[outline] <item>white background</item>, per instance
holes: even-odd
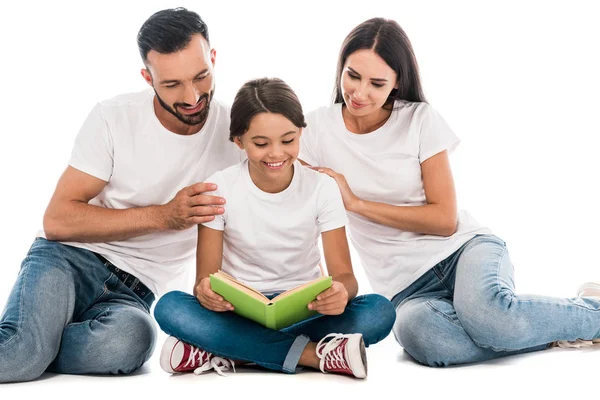
[[[281,77],[297,91],[306,111],[330,103],[338,51],[344,37],[356,25],[374,15],[398,20],[413,43],[428,101],[439,111],[463,141],[451,158],[460,204],[507,242],[516,267],[517,291],[571,297],[581,282],[600,279],[597,232],[600,220],[597,201],[600,91],[600,26],[594,1],[494,1],[490,2],[464,1],[317,1],[313,2],[147,1],[106,1],[98,2],[25,2],[2,4],[0,16],[0,307],[5,303],[22,261],[41,223],[43,212],[69,157],[73,140],[84,118],[96,102],[123,93],[145,89],[135,37],[140,26],[156,10],[182,5],[199,13],[209,25],[211,44],[217,51],[216,96],[229,104],[244,81],[262,76]],[[260,387],[275,385],[276,393],[262,392],[262,397],[289,397],[307,386],[352,398],[359,395],[420,396],[437,392],[450,396],[476,393],[507,396],[526,387],[551,396],[585,390],[597,368],[600,354],[588,351],[568,352],[557,350],[468,367],[435,370],[414,365],[390,338],[369,350],[371,373],[366,383],[308,372],[295,378],[276,374],[242,374],[223,380],[214,376],[169,378],[159,369],[156,356],[137,376],[113,379],[52,376],[34,383],[0,386],[0,394],[59,393],[66,398],[83,397],[83,387],[103,384],[85,396],[150,393],[149,399],[186,393],[193,397],[223,389],[225,383],[239,395],[261,393]],[[356,261],[362,293],[370,290]],[[287,386],[293,393],[280,392]]]

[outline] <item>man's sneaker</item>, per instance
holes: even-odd
[[[221,358],[196,347],[181,341],[173,336],[169,336],[163,345],[160,357],[160,364],[163,370],[169,373],[193,372],[197,375],[209,370],[214,369],[220,376],[225,376],[224,371],[228,371],[232,369],[235,373],[235,366],[232,360]]]
[[[594,346],[596,344],[600,343],[600,338],[596,338],[591,340],[586,340],[578,339],[574,341],[561,340],[553,343],[553,347],[557,346],[563,348],[582,348]],[[577,292],[577,297],[595,297],[600,299],[600,284],[595,283],[591,282],[587,282],[580,286]]]
[[[331,372],[352,375],[357,378],[365,378],[367,375],[367,362],[364,342],[361,334],[337,334],[333,333],[326,336],[318,342],[316,352],[320,360],[320,370],[325,373]]]

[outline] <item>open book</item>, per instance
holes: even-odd
[[[309,282],[280,294],[271,300],[256,290],[238,281],[231,276],[219,270],[216,274],[210,274],[210,282],[212,290],[220,295],[234,306],[234,312],[269,328],[278,330],[290,326],[317,313],[307,308],[308,304],[314,300],[318,294],[332,286],[332,280],[331,276],[325,276]]]

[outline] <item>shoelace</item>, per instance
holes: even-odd
[[[213,369],[218,375],[223,376],[228,376],[222,372],[224,371],[228,371],[232,369],[235,373],[235,363],[231,360],[215,356],[214,356],[207,361],[199,367],[194,370],[194,374],[199,375],[209,370]],[[210,358],[211,354],[208,353]]]
[[[231,360],[215,356],[194,346],[190,346],[192,347],[188,360],[185,365],[187,367],[194,367],[196,363],[196,360],[199,360],[199,365],[205,357],[208,361],[203,363],[200,366],[194,370],[194,374],[199,375],[204,372],[214,369],[217,374],[221,376],[226,376],[222,371],[228,371],[232,369],[235,373],[235,363]]]
[[[342,353],[343,348],[338,347],[345,338],[343,334],[328,334],[318,342],[316,354],[320,360],[320,370],[325,373],[325,366],[332,368],[340,368],[349,369],[345,359]],[[330,337],[332,338],[322,347],[323,342]],[[329,359],[326,358],[329,354]]]

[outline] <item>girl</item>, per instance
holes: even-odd
[[[182,292],[171,292],[161,298],[155,309],[155,316],[161,328],[171,336],[164,344],[161,355],[161,367],[169,373],[191,371],[198,373],[211,369],[221,373],[238,363],[251,362],[270,369],[293,373],[298,365],[365,378],[368,371],[364,347],[382,340],[389,334],[396,316],[391,303],[380,295],[357,296],[358,286],[352,270],[344,226],[347,220],[341,196],[334,180],[301,166],[297,160],[302,129],[306,126],[301,106],[294,92],[281,80],[264,78],[246,83],[237,94],[231,110],[230,140],[246,152],[248,160],[213,175],[208,181],[217,184],[215,195],[226,197],[225,211],[212,221],[199,226],[198,234],[196,283],[193,296]],[[320,294],[308,307],[319,315],[278,331],[269,329],[232,313],[233,306],[211,290],[208,275],[220,269],[272,298],[279,293],[316,278],[321,274],[318,240],[321,235],[326,264],[333,281],[332,286]]]
[[[516,295],[514,291],[513,268],[504,242],[474,220],[466,211],[457,212],[455,190],[447,153],[460,142],[439,114],[425,102],[415,57],[407,36],[396,22],[376,17],[360,24],[346,38],[340,51],[333,105],[313,112],[307,118],[308,127],[303,136],[300,159],[335,179],[341,190],[345,207],[348,211],[351,240],[360,256],[373,288],[390,299],[396,308],[395,337],[408,353],[420,363],[436,366],[482,361],[506,355],[546,349],[553,341],[597,338],[600,334],[600,298],[564,299]],[[599,295],[595,285],[585,295]]]

